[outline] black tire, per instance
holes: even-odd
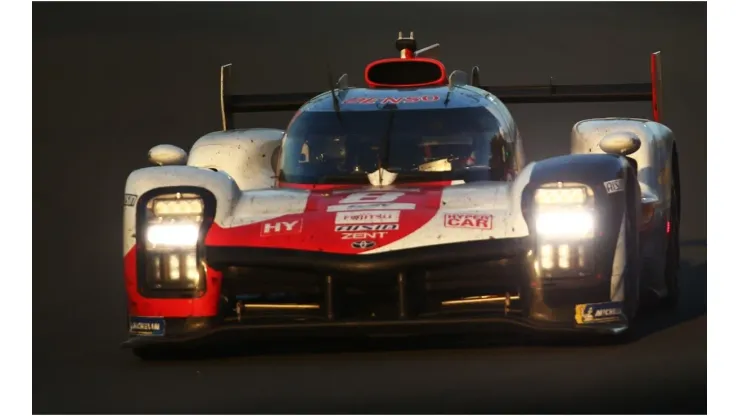
[[[680,201],[676,181],[672,179],[671,188],[671,203],[669,218],[671,228],[668,237],[666,255],[665,270],[664,270],[667,293],[663,303],[670,308],[676,307],[679,303],[681,293],[679,280],[680,258],[680,239],[679,235],[680,225],[680,210],[679,212]]]
[[[628,185],[626,189],[625,232],[625,242],[627,254],[627,263],[625,273],[625,313],[628,319],[628,324],[631,329],[626,332],[631,332],[632,325],[639,313],[641,295],[639,233],[639,225],[637,207],[640,196],[639,185],[635,175],[632,171],[627,180]]]
[[[607,335],[602,338],[605,344],[614,345],[629,343],[635,340],[635,323],[639,315],[641,295],[640,272],[639,227],[637,204],[640,199],[640,189],[633,170],[626,180],[627,185],[625,191],[625,249],[627,253],[625,276],[625,287],[624,310],[627,320],[627,329],[617,334]]]

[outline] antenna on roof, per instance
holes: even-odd
[[[398,39],[396,41],[396,49],[401,53],[400,57],[403,59],[410,59],[416,57],[421,57],[436,58],[437,47],[438,49],[441,45],[438,43],[417,50],[417,43],[414,37],[414,32],[410,31],[409,37],[404,37],[403,32],[399,31]]]
[[[348,88],[349,88],[349,83],[348,76],[345,72],[338,80],[336,84],[336,87],[340,90],[344,90]]]
[[[444,104],[447,105],[451,94],[453,89],[458,86],[467,85],[468,76],[466,73],[460,70],[455,70],[448,76],[448,91],[445,99]]]
[[[440,46],[439,42],[434,44],[418,50],[415,52],[415,56],[418,57],[437,58],[439,50],[438,49]]]
[[[406,38],[403,36],[403,32],[399,31],[399,36],[395,44],[396,48],[400,53],[400,57],[403,59],[409,59],[415,56],[415,53],[417,49],[417,45],[413,32],[414,31],[410,32],[410,36]]]

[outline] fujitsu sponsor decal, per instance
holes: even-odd
[[[362,211],[340,212],[336,214],[335,224],[365,224],[388,223],[395,223],[399,222],[400,216],[400,211],[396,210],[378,210],[374,211]]]
[[[487,214],[445,214],[444,219],[444,226],[448,228],[457,228],[478,229],[489,230],[493,229],[493,215]]]

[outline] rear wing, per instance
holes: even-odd
[[[651,82],[647,83],[566,85],[557,85],[509,86],[479,86],[479,67],[474,67],[471,76],[471,84],[491,93],[507,104],[532,103],[618,102],[652,101],[653,120],[660,122],[662,118],[662,75],[661,52],[651,54]],[[234,128],[233,115],[239,113],[271,112],[282,111],[295,111],[308,101],[323,92],[241,95],[230,92],[231,64],[221,66],[221,80],[220,87],[222,122],[222,130],[229,130]],[[338,82],[346,89],[346,75]]]

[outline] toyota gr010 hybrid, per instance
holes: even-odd
[[[228,330],[259,336],[365,333],[415,334],[420,332],[491,331],[505,324],[536,330],[622,334],[632,326],[642,295],[650,292],[674,304],[678,296],[677,271],[679,254],[680,190],[676,142],[670,129],[661,123],[660,53],[652,54],[652,82],[641,84],[481,87],[478,66],[469,75],[458,70],[448,73],[441,62],[428,56],[438,45],[418,50],[413,37],[401,37],[395,42],[401,57],[373,61],[365,68],[365,87],[349,87],[346,74],[324,94],[232,95],[229,90],[230,65],[221,68],[222,130],[200,137],[188,152],[171,145],[154,146],[148,155],[155,166],[134,170],[126,181],[124,203],[124,266],[130,337],[124,344],[138,354]],[[504,103],[573,102],[651,101],[654,119],[618,118],[589,119],[576,123],[571,132],[571,154],[525,163],[518,127]],[[296,110],[286,129],[235,129],[234,113]]]

